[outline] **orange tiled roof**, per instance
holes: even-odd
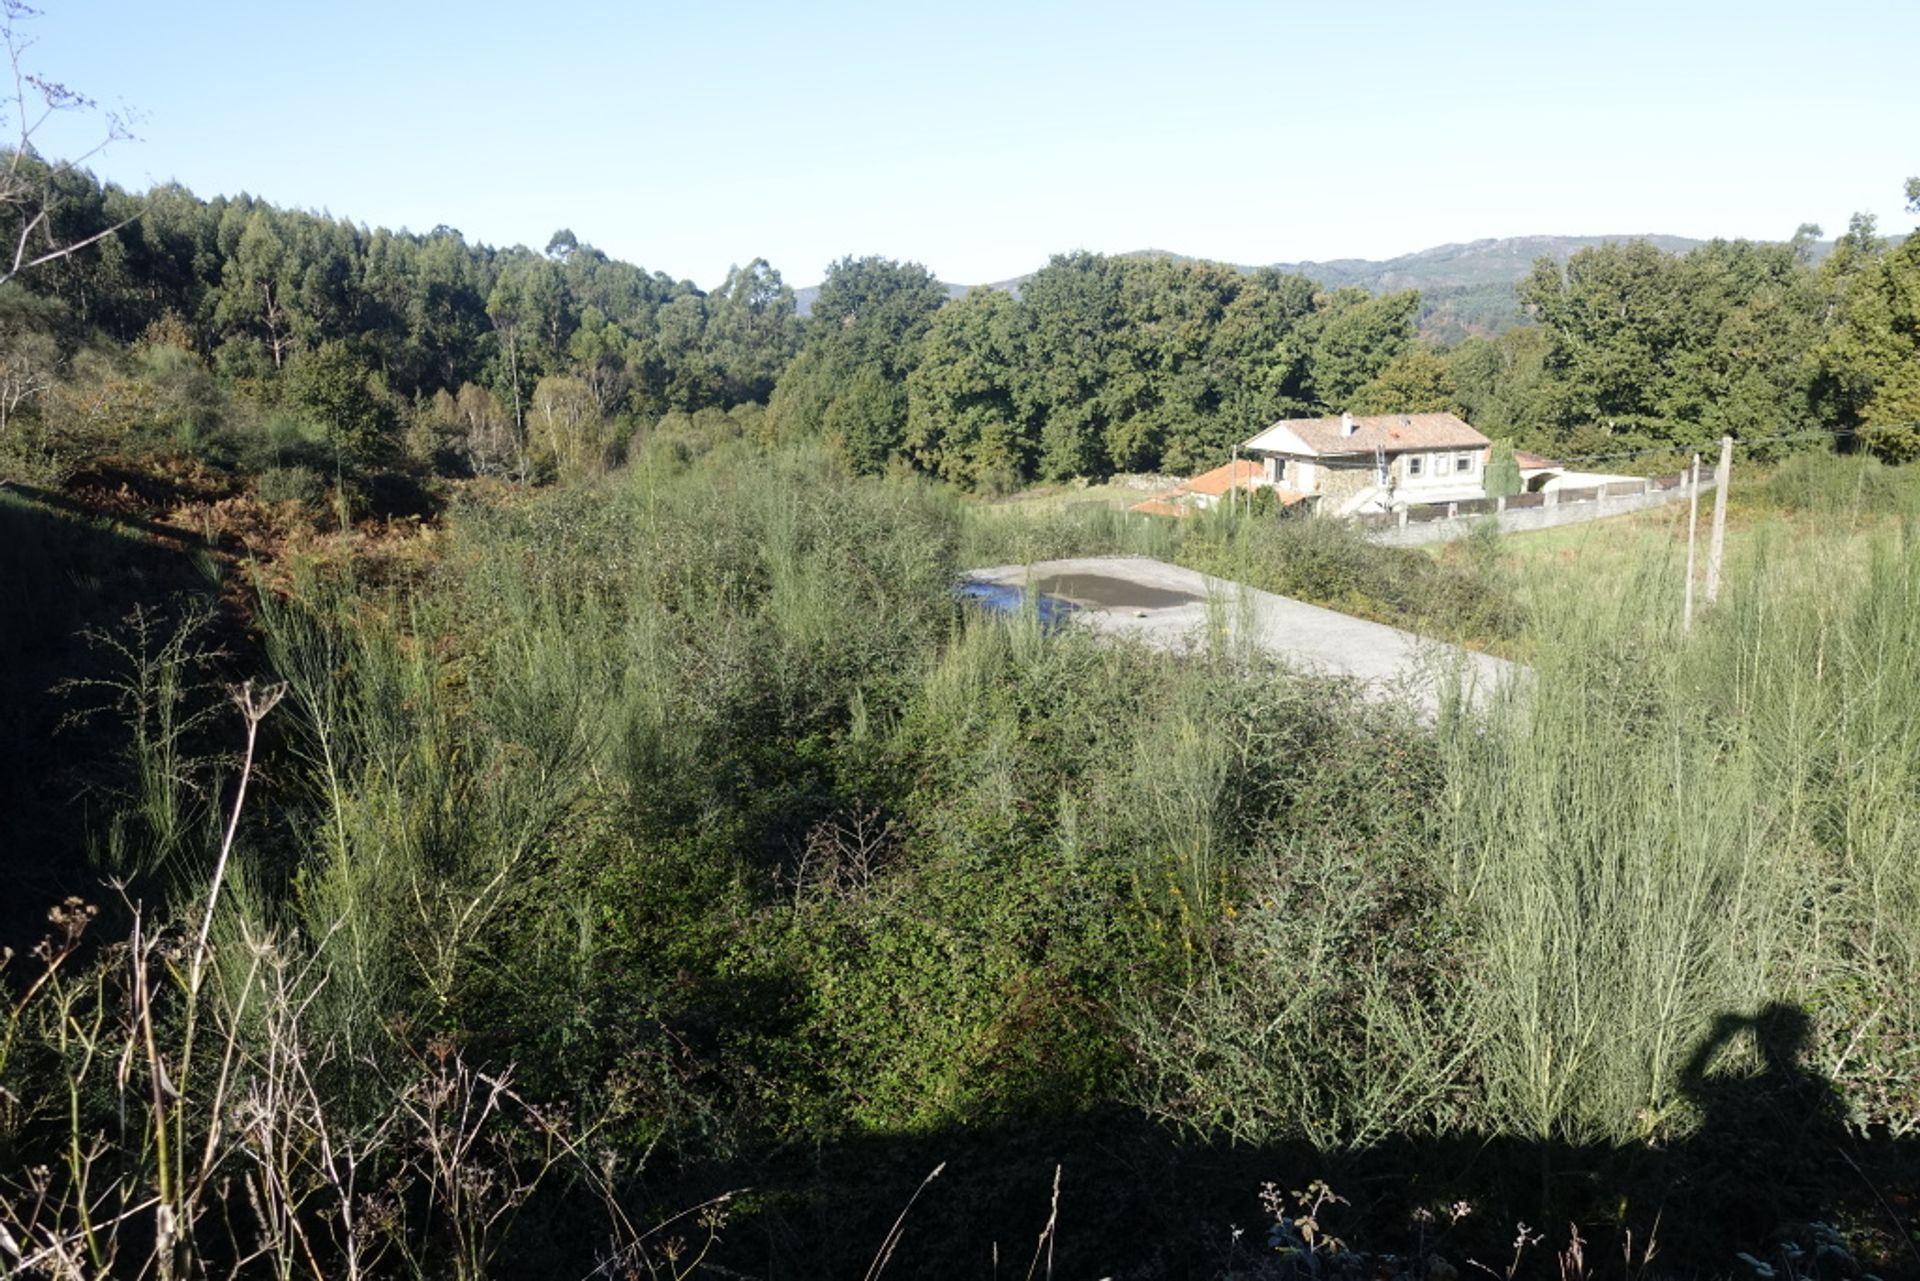
[[[1178,503],[1159,497],[1154,497],[1132,505],[1128,510],[1144,514],[1175,517],[1186,517],[1191,513],[1191,509]]]
[[[1176,491],[1220,497],[1226,495],[1232,488],[1248,488],[1264,476],[1263,467],[1251,460],[1237,460],[1198,475],[1181,484]]]
[[[1523,469],[1530,470],[1555,468],[1563,466],[1559,461],[1528,452],[1516,451],[1513,458],[1518,466]]]

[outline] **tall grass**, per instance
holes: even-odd
[[[1913,515],[1920,511],[1920,487],[1904,470],[1886,465],[1870,455],[1843,455],[1827,453],[1802,453],[1779,463],[1767,476],[1757,498],[1782,511],[1811,513],[1830,520],[1850,521],[1893,515]]]
[[[1730,573],[1723,600],[1690,636],[1678,628],[1663,558],[1616,582],[1571,582],[1537,608],[1534,685],[1524,700],[1502,709],[1477,733],[1456,734],[1447,744],[1450,893],[1481,933],[1487,985],[1473,1013],[1487,1030],[1486,1078],[1505,1120],[1539,1136],[1629,1138],[1686,1125],[1679,1071],[1717,1017],[1787,1000],[1815,1011],[1824,1037],[1821,1066],[1841,1080],[1859,1070],[1854,1034],[1862,1025],[1911,1034],[1916,848],[1909,803],[1920,762],[1919,583],[1906,531],[1881,528],[1862,546],[1838,532],[1783,548],[1764,535]],[[1916,1120],[1910,1082],[1855,1099],[1859,1114],[1906,1131]]]
[[[202,1235],[168,1237],[166,1269],[232,1264],[271,1275],[481,1275],[554,1259],[643,1266],[648,1162],[678,1161],[693,1187],[730,1160],[846,1139],[1014,1130],[1127,1105],[1187,1132],[1246,1143],[1301,1138],[1330,1151],[1440,1135],[1666,1144],[1701,1126],[1700,1075],[1760,1064],[1744,1042],[1704,1069],[1699,1056],[1728,1020],[1785,1002],[1812,1015],[1814,1071],[1835,1084],[1858,1124],[1920,1126],[1920,823],[1920,564],[1909,531],[1876,518],[1741,540],[1718,604],[1682,631],[1667,548],[1612,576],[1557,575],[1515,607],[1497,542],[1450,560],[1382,555],[1332,523],[982,514],[926,484],[852,479],[823,454],[674,439],[643,445],[626,468],[585,485],[452,514],[444,559],[410,590],[307,575],[256,605],[262,673],[287,691],[265,726],[250,819],[226,830],[234,769],[188,772],[154,732],[129,730],[147,787],[125,809],[170,867],[166,904],[140,908],[140,939],[87,964],[77,905],[18,984],[0,1048],[0,1154],[9,1170],[51,1161],[53,1183],[0,1186],[0,1222],[18,1242],[42,1195],[59,1209],[41,1250],[138,1252],[159,1203]],[[962,609],[950,590],[961,565],[1101,551],[1148,551],[1243,581],[1511,643],[1533,672],[1506,700],[1432,722],[1237,647],[1173,654]],[[134,631],[118,640],[150,697],[174,698],[192,649]],[[98,1203],[149,1226],[89,1239],[82,1212]]]
[[[1371,861],[1339,850],[1337,831],[1296,830],[1272,866],[1239,864],[1241,886],[1283,883],[1287,910],[1278,916],[1257,896],[1227,931],[1227,964],[1138,1019],[1150,1106],[1243,1136],[1363,1144],[1381,1132],[1363,1101],[1405,1080],[1420,1086],[1393,1096],[1392,1124],[1404,1132],[1467,1132],[1552,1140],[1622,1142],[1686,1134],[1699,1120],[1696,1053],[1723,1019],[1786,1002],[1814,1016],[1807,1068],[1841,1088],[1855,1121],[1909,1134],[1920,1119],[1913,1067],[1890,1048],[1914,1036],[1919,854],[1910,803],[1920,762],[1920,572],[1908,528],[1870,520],[1809,534],[1799,525],[1749,539],[1730,567],[1722,600],[1689,635],[1680,629],[1672,557],[1659,547],[1611,578],[1560,577],[1529,596],[1530,681],[1483,715],[1447,721],[1436,733],[1434,790],[1407,799],[1416,833],[1375,850],[1414,891],[1419,926],[1361,949],[1337,947],[1368,892],[1314,889],[1329,874],[1355,875]],[[1362,1041],[1368,1067],[1324,1097],[1311,1064],[1337,1061],[1343,1032],[1379,1027]],[[1427,1005],[1393,1023],[1391,993],[1371,977],[1394,970]],[[1740,1042],[1711,1072],[1756,1065],[1755,1046]]]
[[[1535,679],[1523,702],[1504,707],[1483,727],[1460,727],[1447,743],[1445,810],[1449,897],[1480,934],[1479,963],[1485,981],[1466,1012],[1485,1028],[1483,1068],[1494,1114],[1532,1138],[1643,1138],[1668,1120],[1679,1068],[1716,1014],[1758,1001],[1786,945],[1780,926],[1796,888],[1764,829],[1755,828],[1756,764],[1734,725],[1716,715],[1673,629],[1646,625],[1642,583],[1571,593],[1545,610],[1536,639]]]

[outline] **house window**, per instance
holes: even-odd
[[[1416,454],[1407,456],[1405,466],[1405,473],[1409,479],[1421,477],[1423,470],[1423,457]]]
[[[1470,473],[1473,469],[1474,457],[1473,453],[1462,453],[1457,456],[1456,463],[1456,470],[1461,473]]]

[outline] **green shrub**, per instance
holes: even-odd
[[[1910,513],[1920,509],[1920,481],[1910,469],[1885,464],[1871,454],[1841,454],[1829,452],[1811,452],[1795,455],[1778,464],[1767,478],[1763,493],[1770,502],[1782,510],[1827,516]]]
[[[295,502],[307,507],[318,506],[324,495],[325,485],[318,473],[311,467],[297,466],[273,467],[260,472],[255,481],[255,493],[262,501],[270,503]]]

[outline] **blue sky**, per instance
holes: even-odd
[[[286,3],[281,0],[42,0],[26,65],[139,114],[138,141],[114,145],[93,167],[128,187],[178,179],[203,196],[241,191],[386,227],[454,225],[476,240],[541,246],[562,225],[610,253],[712,287],[731,264],[764,255],[795,285],[816,282],[832,258],[872,252],[923,262],[947,280],[974,283],[1016,276],[1061,250],[1162,248],[1239,262],[1389,256],[1451,241],[1520,234],[1661,233],[1785,238],[1803,220],[1836,232],[1860,209],[1903,231],[1902,181],[1920,170],[1920,108],[1911,91],[1920,2],[1861,0],[1833,10],[1772,3],[1208,3],[686,4]],[[69,119],[43,137],[44,151],[72,151],[82,138]]]

